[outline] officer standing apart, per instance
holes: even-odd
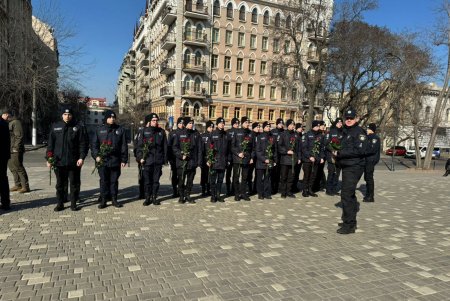
[[[340,229],[336,230],[338,234],[349,234],[355,232],[357,225],[356,215],[359,210],[359,205],[355,193],[357,184],[361,177],[365,166],[365,158],[367,146],[367,137],[365,132],[358,124],[356,117],[356,111],[352,108],[348,108],[344,114],[345,121],[343,133],[342,149],[337,152],[337,161],[342,169],[342,182],[341,197],[343,214],[342,212],[342,223],[339,223]]]
[[[376,134],[376,124],[370,123],[367,129],[368,147],[365,167],[364,174],[364,179],[366,183],[366,191],[365,198],[362,200],[365,202],[374,202],[374,171],[375,165],[379,162],[380,158],[380,138]]]
[[[73,119],[73,111],[71,107],[66,106],[62,108],[62,121],[57,122],[52,125],[50,130],[46,156],[48,168],[53,168],[57,179],[56,187],[57,205],[53,211],[60,211],[64,209],[64,201],[67,200],[67,192],[68,182],[70,182],[70,192],[71,210],[74,211],[80,210],[76,203],[79,197],[81,182],[80,176],[81,172],[81,168],[87,155],[89,146],[87,132],[84,126]]]
[[[326,137],[325,144],[325,149],[327,164],[328,175],[327,180],[326,194],[332,196],[339,195],[338,190],[339,178],[341,171],[340,167],[336,163],[336,159],[335,154],[337,150],[333,148],[335,141],[340,144],[342,140],[343,124],[342,118],[338,117],[333,124],[329,132]]]
[[[178,189],[180,196],[178,202],[181,203],[195,203],[190,194],[192,190],[194,178],[196,173],[196,168],[201,166],[202,154],[202,147],[203,145],[201,141],[200,135],[197,131],[193,129],[194,121],[189,117],[184,117],[184,123],[185,129],[175,136],[173,147],[173,152],[176,158],[178,185]]]
[[[282,133],[279,140],[278,145],[278,152],[280,156],[280,181],[279,188],[282,198],[291,197],[296,197],[291,191],[294,175],[294,171],[295,165],[300,163],[301,153],[299,141],[296,134],[295,130],[295,124],[294,120],[290,119],[286,121],[287,130]]]
[[[256,179],[257,185],[258,199],[262,200],[265,199],[272,199],[271,194],[272,194],[271,187],[271,169],[276,165],[275,161],[277,157],[277,145],[275,137],[273,137],[270,131],[270,123],[266,121],[263,124],[263,132],[258,137],[255,148],[256,148]]]
[[[121,168],[126,166],[128,159],[128,147],[124,129],[120,125],[116,124],[116,114],[110,110],[106,110],[104,117],[104,125],[98,127],[95,132],[91,150],[91,154],[95,161],[99,171],[101,187],[100,187],[102,199],[98,207],[100,209],[107,207],[107,201],[111,200],[113,206],[119,208],[123,206],[117,201],[118,191],[118,182],[121,172]]]
[[[172,198],[173,197],[175,198],[180,196],[178,190],[178,176],[177,171],[176,158],[173,152],[173,147],[175,139],[175,137],[181,133],[184,129],[185,128],[184,123],[183,117],[179,117],[177,120],[177,128],[169,133],[168,135],[167,144],[167,157],[170,165],[171,171],[171,181],[173,192]]]
[[[224,118],[221,117],[216,119],[216,128],[211,134],[210,138],[210,142],[207,148],[207,164],[211,170],[210,173],[211,197],[211,202],[224,202],[223,198],[221,197],[221,193],[224,175],[227,167],[228,161],[228,155],[229,139],[227,134],[224,130],[225,122]],[[210,156],[212,160],[212,162],[210,161]],[[211,156],[209,154],[211,152]]]
[[[209,144],[210,139],[210,135],[214,129],[214,123],[211,121],[207,121],[206,124],[206,129],[205,133],[201,134],[202,144],[203,142],[202,150],[202,154],[201,175],[201,182],[200,182],[202,190],[202,196],[206,196],[211,194],[210,188],[209,177],[209,168],[207,164],[206,163],[206,158],[207,148]]]
[[[11,145],[11,152],[10,159],[8,162],[8,166],[10,170],[13,175],[15,186],[11,188],[11,191],[17,191],[20,193],[25,193],[30,191],[27,173],[23,164],[24,154],[25,150],[24,143],[24,138],[22,126],[20,121],[13,116],[12,111],[5,109],[2,113],[2,118],[9,123],[9,129]]]
[[[231,178],[233,171],[233,157],[231,152],[232,144],[235,133],[239,128],[239,120],[238,118],[234,118],[231,120],[231,124],[232,128],[231,128],[226,131],[228,140],[228,147],[229,153],[226,153],[228,162],[226,163],[228,164],[226,170],[226,182],[227,196],[231,196],[235,194],[235,188]],[[233,181],[234,183],[234,178]]]
[[[145,200],[143,204],[145,207],[151,204],[160,205],[160,202],[157,197],[160,185],[160,178],[162,174],[162,167],[167,161],[167,138],[164,130],[158,126],[159,116],[155,113],[151,113],[145,117],[145,127],[142,136],[138,142],[138,146],[137,157],[144,166],[145,194]]]
[[[303,188],[302,197],[308,197],[310,196],[315,197],[319,197],[313,190],[313,185],[316,177],[319,164],[324,162],[324,158],[322,142],[322,135],[319,129],[320,121],[318,120],[312,120],[312,129],[302,136],[302,153],[303,171],[304,175],[303,180]]]
[[[278,164],[278,163],[280,159],[280,153],[278,153],[278,158],[276,158],[277,165],[275,165],[272,169],[272,175],[271,179],[272,187],[272,194],[274,194],[278,193],[279,186],[280,180],[280,164]],[[276,140],[277,144],[279,143],[281,134],[283,133],[284,129],[284,123],[283,119],[279,118],[276,121],[276,128],[271,131],[272,135]]]
[[[242,199],[246,201],[250,201],[247,191],[248,183],[248,177],[250,166],[253,162],[253,133],[249,128],[250,122],[246,116],[241,118],[241,129],[236,130],[232,142],[231,150],[233,158],[233,184],[235,191],[235,201],[239,201]]]
[[[0,135],[2,143],[0,143],[0,196],[1,202],[0,209],[5,210],[10,210],[10,200],[9,185],[7,173],[7,167],[8,161],[10,157],[10,138],[8,124],[4,119],[0,118]]]

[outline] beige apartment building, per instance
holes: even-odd
[[[287,41],[282,41],[273,34],[277,27],[288,26],[296,16],[292,14],[286,15],[287,9],[276,1],[237,1],[214,0],[210,1],[174,0],[156,0],[149,3],[147,10],[138,27],[143,29],[146,35],[137,41],[140,31],[135,29],[135,40],[122,65],[118,91],[119,104],[126,104],[125,98],[137,100],[139,96],[150,103],[152,111],[158,113],[161,119],[170,122],[181,116],[192,116],[199,125],[222,116],[228,122],[234,117],[248,116],[252,121],[275,120],[280,117],[284,119],[290,118],[301,122],[304,90],[296,73],[292,70],[284,70],[278,60],[274,61],[274,57],[288,56],[294,47]],[[313,71],[315,60],[313,53],[314,45],[313,37],[306,39],[302,47],[305,54],[305,63]],[[276,75],[280,72],[288,72],[295,84],[286,86],[276,80]],[[132,70],[134,65],[134,97],[129,94],[124,96],[121,92],[132,86],[132,72],[127,76],[123,70]],[[138,88],[141,82],[145,82],[145,87]]]

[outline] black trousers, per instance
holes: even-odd
[[[210,180],[211,178],[211,184],[210,182],[211,190],[211,195],[215,197],[220,197],[220,196],[222,189],[223,181],[225,173],[225,170],[221,170],[215,169],[211,172]]]
[[[231,194],[230,195],[234,194],[235,190],[235,188],[233,184],[232,186],[232,181],[231,177],[233,173],[233,164],[231,164],[227,166],[226,171],[226,182],[227,194]]]
[[[253,164],[249,165],[248,180],[247,178],[248,190],[250,194],[252,194],[256,193],[257,189],[256,186],[256,182],[257,182],[256,178],[255,161]]]
[[[289,194],[292,187],[294,176],[292,168],[292,165],[281,165],[280,168],[280,175],[279,192],[283,195]]]
[[[177,169],[178,185],[178,189],[180,196],[190,196],[190,194],[192,190],[194,178],[196,173],[196,169],[186,169],[183,175],[183,168],[179,168]]]
[[[201,177],[200,184],[202,188],[202,190],[210,190],[209,179],[209,167],[205,164],[201,166]]]
[[[298,164],[297,163],[294,167],[294,176],[292,185],[291,190],[291,192],[298,192],[299,190],[298,186],[299,182],[299,178],[302,166],[302,163]]]
[[[144,173],[145,191],[145,195],[146,197],[150,197],[154,195],[156,196],[159,190],[160,184],[160,178],[162,174],[162,165],[159,165],[154,164],[150,165],[145,165],[144,168]]]
[[[303,163],[303,171],[304,175],[303,182],[303,190],[307,190],[312,191],[313,186],[315,178],[316,178],[318,167],[319,164],[310,162],[307,162]]]
[[[63,204],[68,198],[68,189],[70,185],[70,198],[71,202],[75,202],[79,200],[79,196],[81,184],[80,173],[81,175],[81,168],[76,166],[57,166],[54,170],[56,177],[57,181],[56,186],[56,193],[58,204]],[[99,171],[100,174],[100,168]]]
[[[366,191],[365,195],[367,199],[373,199],[374,197],[374,169],[375,165],[372,163],[366,163],[364,171],[364,179],[366,183]]]
[[[317,168],[317,170],[315,178],[313,182],[312,191],[315,192],[319,191],[323,188],[326,187],[326,179],[324,169],[325,163],[322,163],[318,162],[317,164],[316,162]]]
[[[179,181],[178,176],[177,168],[176,166],[176,162],[174,161],[170,161],[169,164],[170,164],[171,172],[171,181],[172,187],[175,193],[178,186]]]
[[[259,196],[266,197],[270,197],[272,192],[271,189],[271,172],[270,168],[266,173],[266,169],[257,169],[256,172],[256,178],[255,180],[257,184],[257,192]]]
[[[100,186],[101,194],[104,199],[108,199],[112,197],[117,197],[118,193],[118,187],[119,183],[118,180],[121,174],[121,166],[114,167],[110,167],[104,166],[99,168],[100,182]]]
[[[345,226],[349,227],[353,227],[357,225],[356,216],[359,209],[359,204],[355,193],[357,185],[362,175],[364,170],[363,166],[356,165],[342,168],[342,182],[341,197],[343,213],[342,214],[342,220]]]
[[[143,173],[144,166],[140,163],[138,161],[138,176],[139,194],[139,198],[144,198],[145,196],[145,183]]]
[[[341,170],[336,164],[330,163],[328,161],[327,166],[328,174],[327,181],[327,185],[326,189],[327,193],[336,193],[339,191],[339,187],[338,187]]]
[[[4,158],[0,158],[0,190],[1,204],[6,207],[10,206],[10,198],[9,185],[7,173],[7,162]]]
[[[277,164],[277,165],[272,168],[271,182],[272,188],[272,194],[276,194],[277,193],[279,189],[280,177],[280,165]]]
[[[236,196],[247,196],[247,189],[248,185],[247,180],[248,182],[249,165],[245,164],[233,164],[233,184]]]

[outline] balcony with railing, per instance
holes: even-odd
[[[149,81],[143,78],[143,79],[140,80],[140,86],[144,88],[148,88],[149,86]]]
[[[191,0],[186,0],[185,5],[185,11],[184,13],[186,17],[192,18],[203,19],[207,19],[209,18],[208,13],[208,7],[204,2],[197,0],[195,3]]]
[[[310,63],[317,63],[319,62],[319,58],[318,54],[314,51],[309,51],[307,55],[307,61]]]
[[[176,36],[174,32],[168,32],[163,36],[162,41],[162,48],[168,51],[176,46]]]
[[[172,85],[167,85],[167,86],[160,88],[160,97],[167,99],[172,98],[174,98],[175,95],[174,90],[174,86]]]
[[[169,75],[175,73],[175,66],[176,66],[174,61],[172,60],[165,60],[160,66],[160,73],[162,74]]]
[[[183,40],[184,44],[188,45],[192,45],[202,47],[206,47],[207,45],[207,35],[205,31],[203,30],[199,30],[199,31],[195,29],[193,30],[189,30],[183,29]]]
[[[148,47],[144,44],[142,44],[140,48],[140,52],[144,54],[147,54],[149,51]]]
[[[163,12],[162,19],[162,23],[166,25],[170,25],[171,24],[175,21],[177,17],[177,13],[176,6],[169,5],[168,4]]]
[[[198,87],[193,84],[191,85],[189,85],[182,87],[182,96],[186,98],[205,99],[207,95],[206,90],[206,88],[201,85]]]
[[[195,58],[187,60],[183,60],[183,70],[184,72],[195,73],[202,73],[202,74],[206,73],[206,61],[197,58],[193,59]]]
[[[149,70],[149,60],[147,59],[143,59],[145,60],[142,60],[139,64],[140,69],[145,71],[148,70]]]

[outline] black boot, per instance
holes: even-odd
[[[117,201],[117,196],[113,197],[112,198],[112,205],[117,208],[119,208],[123,207],[123,205]]]
[[[107,207],[107,202],[106,198],[101,196],[100,202],[98,206],[99,209],[103,209]]]
[[[307,190],[303,190],[302,195],[304,197],[309,197],[310,195],[309,196],[309,191]]]
[[[185,201],[191,204],[195,204],[196,203],[195,200],[192,199],[189,192],[188,194],[187,192],[185,199]]]
[[[71,207],[70,207],[72,211],[77,211],[81,209],[77,206],[76,201],[77,200],[71,200]]]
[[[155,195],[152,196],[152,201],[154,205],[159,206],[160,205],[160,201],[158,199],[157,201],[157,196]]]
[[[152,200],[151,196],[146,196],[145,200],[143,204],[143,206],[148,206],[152,204]]]
[[[173,193],[172,197],[175,198],[179,197],[180,195],[178,191],[178,190],[177,186],[173,186]]]
[[[447,177],[449,175],[450,171],[450,170],[446,170],[445,174],[442,176]]]
[[[318,197],[318,195],[310,189],[308,192],[308,194],[312,197]]]
[[[203,184],[202,189],[201,197],[202,196],[203,197],[207,196],[206,189],[206,188]]]
[[[58,201],[58,203],[56,207],[54,209],[55,213],[56,212],[64,210],[64,201]]]

